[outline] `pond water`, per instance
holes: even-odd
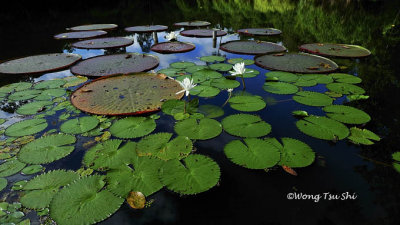
[[[49,3],[48,7],[31,12],[28,6],[22,8],[15,2],[8,12],[2,12],[4,25],[1,29],[0,61],[17,57],[56,52],[75,53],[81,55],[83,59],[99,55],[129,52],[147,53],[157,56],[160,62],[155,71],[169,67],[173,62],[188,61],[201,65],[207,64],[198,57],[220,54],[228,59],[234,58],[253,59],[252,55],[232,54],[219,49],[219,44],[233,40],[257,40],[273,42],[286,47],[289,52],[298,52],[298,46],[307,43],[340,43],[360,45],[370,50],[371,56],[360,59],[346,59],[332,58],[341,68],[341,72],[359,76],[363,82],[357,85],[365,89],[369,99],[347,102],[345,95],[336,99],[333,104],[345,104],[365,111],[373,119],[364,126],[358,126],[374,132],[383,139],[369,146],[351,144],[347,139],[334,142],[314,138],[303,133],[295,126],[298,119],[290,115],[293,110],[304,110],[313,115],[326,115],[321,107],[307,106],[292,100],[292,95],[278,95],[267,92],[262,88],[268,71],[253,64],[245,67],[251,70],[258,70],[261,74],[252,78],[245,78],[246,86],[245,91],[242,84],[233,91],[234,96],[258,95],[267,103],[266,108],[249,114],[258,115],[273,128],[268,136],[277,138],[288,137],[300,140],[310,146],[315,153],[315,160],[310,166],[295,169],[297,176],[289,175],[278,165],[266,171],[247,169],[231,162],[224,153],[224,146],[237,138],[224,131],[217,137],[207,140],[194,142],[196,153],[209,156],[220,166],[221,176],[218,184],[209,190],[195,195],[181,195],[164,188],[147,198],[155,200],[150,207],[140,210],[133,210],[124,202],[118,211],[100,224],[399,224],[400,202],[400,175],[392,166],[392,153],[399,151],[400,129],[400,104],[396,98],[400,95],[399,70],[399,40],[400,6],[399,1],[294,1],[263,0],[243,1],[236,0],[224,1],[201,0],[194,1],[133,1],[99,2],[95,5],[81,3],[64,8],[62,4]],[[166,34],[172,31],[179,32],[184,29],[173,27],[174,22],[202,20],[211,22],[210,28],[220,28],[229,34],[218,38],[214,47],[212,38],[197,38],[178,36],[179,41],[193,43],[196,47],[194,51],[174,54],[160,54],[149,50],[154,41],[152,34],[135,34],[124,32],[124,27],[149,24],[161,24],[169,26],[168,31],[158,33],[158,42],[164,42]],[[94,23],[116,23],[120,28],[108,32],[107,36],[125,36],[134,39],[134,43],[126,48],[107,50],[84,50],[71,47],[71,41],[53,39],[53,35],[64,32],[66,27]],[[78,140],[72,153],[63,159],[44,165],[47,171],[55,169],[65,169],[78,170],[82,165],[82,159],[87,149],[83,144],[95,138],[77,136]],[[70,70],[34,75],[0,75],[0,86],[21,81],[32,82],[72,76]],[[267,37],[249,37],[237,35],[236,30],[250,27],[272,27],[282,30],[282,35]],[[328,193],[336,195],[347,193],[357,198],[342,200],[290,200],[287,196],[291,193],[314,195]],[[0,117],[8,119],[3,128],[24,118],[15,113],[19,105],[2,102]],[[9,203],[18,200],[17,191],[9,192],[13,182],[31,179],[34,175],[26,176],[18,174],[7,177],[9,185],[0,193]],[[174,132],[175,118],[160,111],[155,132]],[[217,96],[210,98],[199,98],[199,104],[222,106],[228,97],[227,91],[221,91]],[[63,122],[58,119],[64,111],[59,111],[54,115],[46,116],[49,126],[35,137],[53,129],[58,129]],[[318,84],[310,87],[301,87],[303,91],[327,92],[326,84]],[[215,119],[220,122],[223,118],[240,112],[227,105],[223,107],[224,115]],[[32,224],[39,224],[39,218],[33,211],[28,214]],[[81,112],[77,117],[87,115]]]

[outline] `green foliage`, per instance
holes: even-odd
[[[184,111],[185,102],[180,100],[172,99],[164,102],[161,108],[164,113],[168,115],[174,115],[178,113],[183,113]],[[193,100],[189,102],[190,103],[186,105],[186,112],[191,113],[192,113],[196,112],[198,104],[198,100],[193,99]]]
[[[38,113],[39,112],[46,106],[52,105],[54,103],[51,101],[36,101],[23,105],[16,110],[17,113],[21,115],[33,115]]]
[[[65,84],[66,82],[65,80],[59,79],[56,79],[52,80],[47,80],[39,82],[36,84],[34,86],[35,89],[48,89],[59,88]]]
[[[201,69],[203,70],[199,70],[193,73],[191,77],[192,77],[195,83],[198,83],[205,81],[205,80],[214,79],[222,78],[222,74],[213,70],[209,69]],[[199,81],[197,82],[196,82],[196,78]]]
[[[394,160],[396,161],[394,162],[393,162],[393,166],[396,171],[400,173],[400,152],[396,152],[392,154],[393,161]]]
[[[0,178],[0,191],[1,191],[6,187],[8,183],[7,179],[3,178]]]
[[[293,84],[300,87],[309,87],[317,85],[317,81],[311,77],[307,77],[303,75],[299,76],[298,80],[295,82]]]
[[[18,137],[30,135],[37,133],[45,129],[48,125],[45,119],[30,119],[28,120],[24,120],[13,124],[6,129],[5,134],[5,135],[13,137]]]
[[[201,105],[200,107],[199,105],[198,112],[199,112],[205,115],[205,117],[210,118],[216,118],[224,115],[224,111],[221,107],[213,105]]]
[[[185,69],[191,66],[195,66],[196,64],[192,62],[185,62],[181,61],[183,62],[178,62],[172,63],[171,62],[170,67],[178,69]]]
[[[205,65],[196,65],[192,66],[185,68],[185,71],[188,73],[193,73],[200,70],[206,69],[208,67]],[[172,67],[171,69],[173,69]],[[182,71],[181,72],[182,74]]]
[[[359,100],[365,100],[369,98],[369,96],[365,95],[350,95],[346,96],[346,97],[349,102]]]
[[[348,138],[350,141],[356,144],[371,145],[375,143],[372,141],[380,141],[381,138],[373,132],[366,129],[361,129],[356,127],[352,127],[351,129],[350,127],[350,135]]]
[[[97,126],[99,122],[97,118],[92,116],[83,116],[85,117],[81,117],[69,120],[63,123],[60,127],[61,132],[69,134],[80,134],[84,133],[93,129]]]
[[[368,114],[363,111],[356,108],[350,106],[338,105],[331,105],[323,108],[323,109],[326,113],[327,116],[333,119],[343,123],[350,124],[363,124],[369,122],[371,118]]]
[[[305,74],[300,76],[300,78],[303,78],[305,80],[314,80],[316,83],[321,84],[328,84],[333,82],[333,81],[332,77],[324,74]]]
[[[205,85],[197,85],[197,86],[193,88],[190,92],[192,95],[196,95],[200,97],[213,97],[219,94],[220,90],[217,88]]]
[[[283,82],[266,82],[265,84],[264,82],[263,88],[265,91],[276,94],[293,94],[297,92],[298,91],[298,87],[292,84]]]
[[[1,164],[0,165],[0,177],[5,177],[13,175],[17,173],[23,169],[26,165],[26,164],[16,159],[11,159],[7,161],[6,161]]]
[[[20,172],[25,175],[29,175],[37,173],[43,171],[45,168],[43,166],[39,165],[31,165],[26,167]]]
[[[215,64],[211,64],[209,67],[214,70],[221,71],[225,72],[230,70],[232,69],[232,65],[231,64],[221,63],[217,63]]]
[[[164,68],[166,69],[162,69],[156,72],[159,74],[164,74],[170,77],[174,77],[179,76],[179,73],[183,73],[185,72],[181,69],[173,68]]]
[[[229,102],[231,107],[236,110],[241,111],[249,112],[262,110],[263,109],[266,107],[266,104],[263,99],[259,96],[235,96],[231,98],[230,98]]]
[[[254,60],[249,59],[237,58],[230,58],[232,59],[228,59],[227,62],[231,64],[234,64],[244,62],[246,66],[247,65],[250,65],[254,64]]]
[[[70,77],[66,77],[62,79],[66,81],[66,83],[62,86],[65,88],[76,86],[87,81],[88,79],[87,77],[83,76],[68,76]]]
[[[365,90],[355,85],[346,83],[330,83],[332,84],[327,84],[326,87],[331,91],[339,93],[348,95],[352,94],[357,95],[361,95],[365,93]]]
[[[357,84],[362,82],[362,79],[356,76],[348,74],[340,73],[333,73],[328,75],[336,82],[352,84]]]
[[[209,56],[204,56],[200,57],[200,60],[206,62],[210,63],[217,62],[221,62],[225,61],[226,58],[223,56],[218,56],[213,55]]]
[[[340,140],[346,138],[349,134],[349,130],[346,126],[339,122],[325,117],[311,115],[301,120],[297,121],[296,125],[300,131],[310,136],[321,139],[328,140],[333,140],[331,141]]]
[[[31,88],[32,84],[28,82],[17,82],[19,83],[14,83],[10,84],[0,87],[0,93],[7,94],[11,93],[15,91],[17,91],[16,92],[25,90]]]
[[[189,119],[184,120],[177,123],[176,124],[174,128],[176,133],[181,136],[185,136],[191,139],[202,140],[210,139],[215,137],[219,135],[222,131],[222,125],[217,121],[212,119],[206,118],[202,118],[204,119],[197,120],[193,118],[189,118]]]
[[[236,88],[240,86],[240,83],[238,81],[234,80],[230,80],[223,77],[224,78],[214,79],[211,82],[211,86],[216,87],[222,89],[228,89],[232,88],[232,89]]]
[[[292,111],[292,115],[294,116],[303,117],[307,117],[308,116],[308,112],[300,110],[295,110],[297,111]]]
[[[286,82],[295,82],[297,81],[299,77],[295,74],[287,72],[277,71],[270,71],[272,72],[268,72],[264,75],[268,78],[277,77],[279,81]]]
[[[27,100],[34,98],[40,94],[42,92],[39,90],[25,90],[21,91],[15,92],[13,94],[9,95],[8,99],[12,101],[16,101]]]
[[[58,88],[56,89],[47,89],[41,92],[40,95],[37,96],[33,99],[38,100],[52,100],[53,98],[60,97],[66,94],[66,90],[62,88]]]
[[[299,91],[301,92],[297,92],[296,95],[293,96],[293,100],[294,100],[299,103],[306,105],[313,106],[324,106],[331,105],[333,101],[333,99],[326,95],[321,93],[309,91]]]
[[[145,117],[128,117],[126,118],[117,120],[110,128],[110,131],[113,136],[120,138],[135,138],[144,136],[150,133],[156,128],[156,124],[154,119],[149,118]]]
[[[245,73],[243,74],[243,78],[249,78],[256,77],[260,72],[258,70],[252,69],[246,69]]]
[[[259,116],[244,114],[236,114],[225,117],[222,121],[223,129],[228,133],[235,136],[244,137],[259,137],[267,135],[271,130],[271,126],[267,123],[263,121]]]

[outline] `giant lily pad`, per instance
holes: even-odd
[[[259,41],[245,40],[234,40],[236,41],[231,41],[221,44],[220,49],[224,51],[230,52],[238,54],[248,54],[252,55],[261,54],[266,54],[271,53],[282,52],[286,50],[287,49],[283,46],[270,42]]]
[[[185,30],[180,32],[180,33],[182,36],[193,37],[213,37],[213,32],[216,31],[216,35],[217,37],[222,36],[224,36],[228,33],[226,32],[221,30],[205,29],[194,29],[192,30]]]
[[[166,162],[162,168],[160,177],[163,184],[169,189],[180,194],[195,194],[200,193],[206,191],[211,188],[217,184],[220,177],[220,169],[217,163],[208,157],[201,155],[196,154],[194,155],[189,155],[187,158],[183,159],[183,163],[176,159],[170,160]]]
[[[213,138],[219,135],[222,131],[222,125],[217,121],[212,119],[206,118],[202,118],[204,119],[197,120],[193,118],[189,118],[189,119],[184,120],[177,123],[174,128],[176,133],[181,136],[185,136],[190,138],[191,139],[204,140]]]
[[[298,73],[326,73],[334,71],[338,69],[338,65],[334,62],[326,58],[309,54],[285,53],[280,54],[276,54],[256,56],[254,60],[255,60],[256,65],[267,69]]]
[[[168,26],[160,25],[143,25],[145,26],[139,26],[127,27],[126,26],[125,31],[129,32],[140,33],[142,33],[159,32],[168,30]]]
[[[133,53],[127,53],[125,54],[121,54],[101,56],[92,57],[85,60],[79,63],[71,68],[71,72],[76,75],[91,76],[102,76],[122,74],[127,74],[137,72],[141,72],[149,70],[157,67],[159,63],[159,59],[153,55]]]
[[[330,91],[342,94],[350,95],[349,94],[357,95],[361,95],[365,93],[365,90],[362,88],[358,86],[352,84],[344,83],[330,83],[332,84],[327,84],[326,86]]]
[[[93,129],[98,125],[99,121],[96,117],[90,116],[86,116],[84,117],[80,117],[66,121],[60,126],[60,130],[65,133],[70,134],[80,134],[84,133]]]
[[[227,157],[234,163],[243,167],[251,169],[262,169],[269,168],[275,166],[279,162],[280,158],[280,153],[278,148],[268,142],[260,139],[254,138],[246,138],[243,142],[239,140],[234,140],[230,142],[224,147],[224,151]]]
[[[100,30],[105,30],[114,29],[118,27],[118,25],[114,24],[91,24],[87,25],[84,25],[76,26],[69,28],[67,28],[67,30],[78,31],[83,31]]]
[[[53,71],[63,69],[68,67],[80,60],[81,56],[77,54],[67,53],[54,53],[52,54],[47,54],[31,56],[12,60],[4,62],[0,64],[0,73],[9,74],[18,74],[41,73]]]
[[[114,48],[119,47],[117,48],[128,46],[134,43],[133,39],[128,38],[124,37],[108,37],[106,38],[101,38],[86,40],[81,41],[73,43],[72,46],[76,48],[89,49],[99,49]]]
[[[0,177],[5,177],[13,175],[17,173],[23,169],[26,165],[27,164],[23,163],[16,159],[11,159],[7,161],[6,161],[1,164],[0,165]]]
[[[300,131],[310,136],[321,139],[328,140],[340,140],[346,138],[349,134],[349,130],[346,126],[339,122],[329,118],[325,117],[315,116],[311,115],[301,120],[297,121],[296,125]]]
[[[243,29],[239,29],[237,32],[237,33],[248,36],[267,36],[278,35],[282,33],[283,32],[277,29],[271,28],[245,28]]]
[[[271,126],[267,123],[262,120],[259,116],[244,114],[234,114],[236,115],[231,115],[227,117],[222,120],[223,129],[228,133],[235,136],[244,137],[259,137],[267,135],[271,130]]]
[[[96,30],[94,31],[86,31],[72,32],[62,33],[55,35],[54,36],[55,39],[80,39],[91,38],[105,35],[108,33],[105,31],[100,30]]]
[[[113,136],[121,138],[135,138],[144,136],[150,133],[156,128],[156,124],[154,120],[154,119],[143,117],[130,117],[118,120],[110,127],[110,131]]]
[[[183,27],[200,27],[209,26],[210,24],[209,22],[205,21],[190,21],[186,22],[182,22],[174,23],[174,26]]]
[[[45,129],[48,125],[45,119],[30,119],[28,120],[24,120],[13,124],[6,129],[5,134],[5,135],[13,137],[18,137],[30,135],[37,133]]]
[[[105,189],[106,183],[104,180],[105,176],[95,175],[93,176],[88,176],[77,180],[68,186],[62,189],[52,200],[50,206],[50,217],[55,220],[57,224],[64,225],[77,224],[75,225],[93,224],[101,221],[107,218],[120,208],[121,205],[124,201],[124,199],[115,196],[109,191]]]
[[[301,92],[297,92],[296,95],[293,96],[293,100],[294,100],[299,103],[306,105],[313,106],[324,106],[331,105],[333,101],[333,99],[325,94],[319,93],[320,92],[304,91],[299,91]]]
[[[276,94],[293,94],[297,92],[298,90],[297,86],[294,85],[289,83],[283,82],[266,82],[265,84],[264,82],[263,88],[265,91]]]
[[[330,56],[348,58],[357,58],[369,56],[372,53],[367,49],[357,45],[338,44],[322,43],[314,43],[312,44],[304,44],[300,46],[300,50],[308,52],[314,54],[326,56]]]
[[[95,114],[108,115],[128,115],[145,113],[159,110],[164,101],[170,99],[180,99],[185,93],[175,94],[182,89],[177,81],[153,74],[139,73],[140,74],[110,76],[98,79],[81,87],[74,92],[71,97],[71,101],[74,106],[83,111]]]
[[[266,107],[266,104],[263,99],[259,96],[235,96],[229,99],[230,106],[234,109],[241,111],[249,112],[262,110],[263,109]]]
[[[76,140],[75,136],[72,135],[56,134],[42,137],[31,142],[22,147],[18,155],[18,159],[22,162],[30,164],[40,164],[49,163],[60,159],[70,154],[74,149],[74,144]]]
[[[363,124],[369,122],[371,118],[368,114],[363,111],[356,108],[350,106],[338,105],[331,105],[323,108],[323,109],[326,113],[327,116],[333,119],[343,123],[350,124]]]
[[[151,48],[152,51],[160,53],[180,53],[187,52],[191,51],[195,49],[195,45],[191,43],[181,42],[175,41],[173,42],[164,42],[153,45]]]

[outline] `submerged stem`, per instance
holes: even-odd
[[[228,98],[221,107],[223,107],[227,104],[231,97],[232,93],[230,91],[229,93]]]
[[[243,87],[243,89],[246,89],[246,87],[243,75],[241,75]]]

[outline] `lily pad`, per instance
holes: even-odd
[[[213,119],[205,118],[198,120],[197,120],[193,118],[189,118],[189,119],[184,120],[177,123],[176,124],[174,128],[176,133],[181,136],[185,136],[191,138],[189,139],[201,140],[205,140],[213,138],[219,135],[222,131],[222,125],[217,121]]]
[[[168,30],[168,26],[160,25],[142,25],[144,26],[140,26],[126,27],[124,30],[128,32],[140,33],[144,33],[159,32]]]
[[[371,145],[375,143],[372,141],[380,141],[381,138],[373,132],[366,129],[361,129],[356,127],[352,127],[351,129],[350,127],[350,135],[348,138],[350,141],[356,144]]]
[[[221,50],[233,53],[240,54],[251,54],[249,55],[266,54],[279,52],[283,52],[287,49],[283,46],[270,42],[261,41],[243,40],[234,40],[236,41],[231,41],[221,44],[220,48]]]
[[[301,120],[297,121],[296,125],[300,131],[310,136],[321,139],[328,140],[340,140],[346,138],[349,134],[349,130],[346,126],[339,122],[329,118],[311,115]]]
[[[348,58],[359,58],[368,56],[372,53],[367,49],[357,45],[340,44],[320,43],[314,43],[312,44],[304,44],[299,47],[300,50],[314,54],[326,56],[330,56]]]
[[[39,112],[46,106],[52,105],[54,103],[51,101],[36,101],[23,105],[16,110],[17,113],[21,115],[33,115],[38,113]]]
[[[309,87],[314,86],[318,84],[316,80],[312,77],[306,77],[303,75],[301,76],[299,76],[298,80],[295,82],[293,84],[300,87]]]
[[[184,30],[179,33],[183,36],[192,37],[213,37],[213,32],[216,31],[216,35],[217,37],[224,36],[228,33],[226,32],[221,30],[205,29],[195,29],[191,30]]]
[[[47,54],[31,56],[26,57],[12,60],[4,62],[0,64],[0,73],[9,74],[20,74],[43,73],[62,69],[67,68],[75,63],[81,59],[81,56],[77,54],[67,53],[54,53],[52,54]]]
[[[200,57],[200,60],[206,62],[211,63],[218,62],[222,62],[226,60],[226,57],[222,56],[212,55],[210,56],[204,56]]]
[[[107,30],[114,29],[118,27],[118,25],[114,24],[91,24],[87,25],[84,25],[76,26],[69,28],[67,28],[67,30],[78,31],[83,31],[100,30]]]
[[[240,83],[238,81],[234,80],[230,80],[223,77],[221,78],[212,80],[210,85],[214,87],[216,87],[222,89],[227,89],[232,88],[232,89],[236,88],[240,86]]]
[[[85,82],[89,79],[88,78],[83,76],[68,76],[70,77],[65,77],[64,79],[66,82],[63,87],[66,88],[76,86]]]
[[[63,158],[71,153],[74,149],[74,144],[76,140],[75,136],[71,135],[57,134],[53,134],[55,135],[44,136],[29,143],[22,147],[18,154],[18,159],[22,162],[30,164],[46,164]]]
[[[192,66],[185,68],[185,71],[189,73],[194,73],[200,70],[206,69],[208,67],[205,65],[196,65]]]
[[[77,180],[68,186],[62,189],[52,200],[50,206],[50,215],[52,219],[54,219],[57,224],[62,225],[77,224],[75,225],[92,224],[102,221],[107,218],[118,210],[124,201],[124,199],[117,197],[103,187],[107,186],[104,180],[105,176],[96,175],[91,176],[87,176]]]
[[[43,166],[39,165],[31,165],[26,167],[20,172],[24,175],[29,175],[37,173],[43,171],[45,168]]]
[[[174,77],[186,74],[185,71],[184,71],[180,69],[172,68],[164,68],[166,69],[162,69],[158,71],[157,70],[157,74],[163,74],[170,77]]]
[[[338,105],[331,105],[323,108],[323,109],[326,113],[326,115],[332,119],[336,120],[343,123],[350,124],[363,124],[368,122],[372,119],[371,118],[368,114],[363,111],[356,108],[350,106]]]
[[[278,78],[278,81],[285,82],[290,82],[288,83],[295,82],[300,78],[295,74],[287,72],[275,71],[270,71],[272,72],[268,72],[264,75],[268,78],[270,78],[274,77]]]
[[[224,115],[224,111],[221,107],[213,105],[201,105],[200,107],[199,105],[198,112],[203,113],[205,117],[210,118],[216,118]]]
[[[155,56],[147,54],[129,53],[124,54],[120,54],[100,56],[89,58],[79,63],[71,68],[71,72],[76,75],[89,76],[102,76],[122,74],[126,74],[145,71],[150,70],[158,66],[160,60]]]
[[[194,78],[197,77],[202,77],[205,79],[197,79],[200,80],[205,80],[223,78],[222,74],[213,70],[208,69],[204,69],[202,70],[197,71],[192,74],[192,77],[195,83],[197,83],[201,81],[196,82]]]
[[[175,62],[170,64],[170,65],[172,68],[181,69],[185,69],[196,65],[196,64],[192,62],[187,62],[183,61],[181,62]]]
[[[97,37],[102,36],[107,34],[107,32],[105,31],[100,30],[97,30],[93,31],[86,31],[70,32],[62,33],[55,35],[54,36],[55,39],[81,39]]]
[[[93,129],[98,125],[99,121],[98,119],[92,116],[86,116],[84,117],[80,117],[66,121],[60,127],[61,132],[68,134],[80,134],[84,133]]]
[[[324,94],[318,92],[306,91],[299,91],[301,92],[297,92],[293,97],[293,101],[294,100],[299,103],[306,105],[313,106],[327,106],[332,104],[333,100],[332,98]]]
[[[38,100],[43,100],[41,101],[48,100],[52,100],[54,98],[60,97],[66,94],[66,90],[62,88],[55,88],[51,89],[48,89],[41,92],[40,95],[37,96],[33,99]]]
[[[185,102],[184,101],[176,100],[172,99],[174,100],[168,100],[164,102],[162,106],[162,110],[165,114],[170,115],[174,115],[178,113],[183,113],[184,111]],[[198,101],[194,101],[192,100],[186,106],[186,111],[189,113],[195,113],[197,109],[198,103]]]
[[[275,54],[256,56],[254,59],[257,66],[271,70],[276,70],[288,72],[301,73],[326,73],[334,71],[338,69],[338,65],[334,62],[326,58],[309,54],[287,53],[282,53],[280,54]]]
[[[154,74],[138,73],[139,74],[124,75],[108,76],[88,83],[77,89],[71,96],[71,102],[78,109],[88,113],[104,115],[131,115],[152,112],[159,110],[164,101],[171,99],[180,99],[185,93],[175,94],[182,89],[177,81]]]
[[[226,156],[234,163],[249,169],[262,169],[269,168],[274,166],[280,161],[281,155],[279,149],[270,143],[260,139],[254,138],[247,138],[242,141],[240,140],[234,140],[225,145],[224,150]]]
[[[215,63],[217,64],[213,64],[209,65],[210,68],[214,70],[225,72],[231,70],[233,66],[231,64],[221,63]]]
[[[242,63],[242,62],[246,65],[251,65],[255,63],[254,60],[249,59],[237,58],[230,58],[232,59],[228,59],[227,62],[231,64],[233,64]]]
[[[154,120],[154,119],[143,117],[127,117],[129,118],[120,119],[113,123],[114,124],[110,127],[110,131],[113,136],[120,138],[135,138],[144,136],[150,133],[156,128],[156,124]]]
[[[45,119],[27,119],[29,120],[24,120],[13,124],[6,129],[5,134],[6,135],[12,137],[18,137],[30,135],[37,133],[44,130],[48,125]]]
[[[243,74],[243,78],[249,78],[256,77],[260,72],[258,70],[252,69],[246,69],[245,73]]]
[[[333,73],[328,75],[331,77],[332,77],[335,82],[344,83],[353,84],[357,84],[362,82],[362,79],[356,76],[348,74],[340,73]]]
[[[217,184],[220,177],[220,169],[217,163],[208,157],[201,155],[196,154],[194,155],[190,155],[184,159],[183,158],[183,163],[176,159],[170,160],[166,162],[162,168],[160,177],[163,184],[169,189],[180,194],[190,195],[191,194],[197,194],[208,190]]]
[[[197,85],[197,86],[193,88],[190,92],[192,95],[196,95],[200,97],[213,97],[219,94],[220,92],[221,91],[217,88],[205,85]]]
[[[175,53],[180,53],[187,52],[191,51],[195,49],[195,45],[191,43],[190,43],[174,41],[172,42],[164,42],[153,45],[151,48],[152,51],[164,54]]]
[[[28,89],[32,87],[32,83],[26,82],[17,82],[19,83],[14,83],[10,84],[0,87],[0,96],[4,96],[5,98],[5,95],[13,92],[14,91],[19,92],[17,91],[22,91]]]
[[[228,133],[235,136],[244,137],[259,137],[267,135],[271,130],[271,126],[267,123],[262,120],[259,116],[244,114],[235,114],[224,118],[222,121],[223,129]]]
[[[134,40],[129,38],[123,37],[109,37],[105,38],[99,38],[87,40],[85,40],[73,43],[72,45],[74,48],[89,49],[98,49],[115,48],[119,48],[128,46],[133,44]]]
[[[264,100],[259,96],[235,96],[231,98],[230,98],[229,102],[231,107],[236,110],[241,111],[249,112],[262,110],[263,109],[266,107],[266,104]]]
[[[52,80],[47,80],[36,83],[34,86],[35,89],[45,89],[54,88],[58,88],[62,86],[66,83],[66,81],[61,79],[56,79]]]
[[[0,165],[0,177],[5,177],[13,175],[17,173],[23,169],[26,165],[26,164],[16,159],[11,159],[7,161],[6,161],[1,164]]]
[[[3,178],[0,178],[0,191],[1,191],[6,187],[8,183],[7,179]]]
[[[41,92],[40,90],[25,90],[21,91],[15,92],[8,97],[9,100],[13,101],[17,101],[28,100],[37,97]]]
[[[365,90],[362,88],[358,86],[352,84],[344,83],[330,83],[332,84],[327,84],[326,86],[329,90],[334,92],[343,94],[347,95],[351,94],[356,95],[361,95],[365,93]]]
[[[283,32],[279,30],[274,28],[243,28],[245,29],[240,29],[236,32],[242,35],[251,36],[267,36],[278,35],[282,33]]]
[[[263,89],[268,92],[276,94],[293,94],[297,92],[298,92],[298,87],[292,84],[284,82],[265,82],[263,86]]]
[[[206,21],[190,21],[186,22],[182,22],[174,23],[174,26],[183,27],[201,27],[208,26],[212,23],[210,23]]]
[[[331,76],[326,75],[322,74],[304,74],[300,76],[299,75],[299,79],[310,80],[314,80],[316,83],[321,84],[328,84],[334,82],[334,81]]]

